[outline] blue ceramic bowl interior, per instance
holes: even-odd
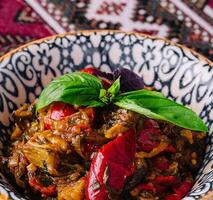
[[[102,70],[109,72],[118,67],[124,67],[130,69],[144,78],[145,85],[153,87],[161,92],[168,97],[189,107],[197,113],[205,122],[209,128],[208,144],[206,150],[204,162],[197,176],[197,180],[193,188],[184,200],[192,200],[199,199],[210,191],[213,187],[213,138],[212,134],[213,128],[213,64],[208,60],[189,49],[182,46],[173,44],[169,41],[135,33],[125,33],[117,31],[84,31],[76,33],[68,33],[64,35],[57,35],[30,43],[0,58],[0,131],[1,135],[0,140],[0,148],[8,144],[8,137],[13,126],[13,122],[11,112],[25,102],[32,102],[38,97],[42,90],[52,79],[66,73],[79,70],[88,66],[93,66]],[[13,184],[9,183],[3,174],[1,174],[0,185],[0,193],[10,197],[13,200],[27,199],[27,197],[19,193],[14,189]]]

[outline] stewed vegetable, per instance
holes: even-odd
[[[15,127],[11,135],[11,141],[5,152],[4,158],[2,158],[2,166],[8,170],[10,175],[22,191],[27,193],[31,199],[62,200],[106,200],[110,199],[133,200],[180,200],[188,193],[194,182],[195,176],[201,165],[205,148],[205,141],[207,128],[201,119],[192,111],[168,99],[161,94],[144,87],[142,78],[127,69],[118,69],[112,74],[102,72],[94,68],[87,68],[82,71],[65,75],[55,80],[48,85],[41,94],[37,102],[31,105],[25,104],[14,112]]]

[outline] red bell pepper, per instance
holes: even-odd
[[[178,183],[180,181],[174,176],[159,176],[155,178],[152,182],[156,184],[167,185],[173,185]]]
[[[155,192],[160,193],[164,192],[168,189],[166,186],[156,185],[152,184],[154,183],[143,183],[137,186],[137,187],[140,191],[143,190],[151,192]]]
[[[173,191],[179,196],[182,198],[183,197],[187,194],[193,185],[192,182],[186,181],[183,182],[177,187],[178,186],[174,187],[173,186]]]
[[[168,190],[168,186],[162,185],[155,185],[156,193],[163,193],[167,191]]]
[[[134,166],[133,162],[135,158],[136,149],[136,145],[135,130],[129,130],[122,134],[112,141],[104,145],[99,151],[93,160],[90,169],[89,174],[87,178],[86,199],[89,200],[108,200],[110,195],[115,195],[112,199],[117,199],[123,188],[127,177],[133,174]]]
[[[93,154],[91,153],[97,152],[98,152],[98,151],[100,147],[96,144],[93,142],[85,142],[87,143],[83,144],[82,152],[84,156],[88,157],[86,158],[91,158],[89,157]]]
[[[181,183],[178,186],[176,185],[172,188],[175,193],[170,195],[166,196],[165,200],[181,200],[189,191],[193,185],[192,182],[188,181],[185,181]]]
[[[138,140],[138,146],[140,151],[150,152],[160,144],[160,139],[161,133],[159,129],[155,128],[151,128],[149,127],[152,126],[151,124],[155,122],[156,121],[150,122],[152,121],[147,121],[149,122],[146,122],[145,126],[149,128],[146,128],[141,131]],[[168,144],[168,147],[162,152],[176,153],[176,149],[170,144]],[[155,126],[157,126],[157,124],[153,125]]]
[[[170,194],[172,195],[167,195],[165,198],[165,200],[181,200],[181,196],[180,198],[177,194]]]
[[[163,157],[157,157],[154,159],[153,166],[156,170],[156,168],[163,171],[164,171],[168,169],[169,169],[169,162],[167,158],[162,156]]]
[[[44,195],[48,197],[51,197],[56,195],[57,193],[56,186],[54,185],[47,186],[47,187],[42,185],[42,184],[37,181],[35,177],[31,176],[28,176],[29,178],[28,182],[31,187],[35,189],[34,190],[38,191]]]
[[[150,152],[159,145],[160,141],[160,136],[161,134],[159,129],[151,128],[147,128],[149,129],[143,129],[140,133],[138,140],[139,148],[141,151]]]
[[[150,184],[145,183],[141,184],[137,187],[141,190],[145,190],[147,191],[154,192],[156,190],[154,186],[152,185],[154,184]]]

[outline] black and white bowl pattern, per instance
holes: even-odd
[[[213,64],[208,60],[189,49],[180,45],[176,45],[168,41],[144,35],[133,33],[125,33],[117,31],[84,31],[75,33],[69,33],[62,35],[57,35],[30,43],[0,58],[0,143],[0,149],[3,145],[7,145],[7,139],[13,124],[11,116],[12,111],[25,102],[32,102],[40,93],[44,87],[54,78],[69,72],[79,70],[88,66],[93,66],[105,71],[109,72],[118,67],[124,67],[132,70],[138,74],[143,76],[145,84],[153,87],[162,92],[168,97],[189,107],[196,111],[209,127],[209,135],[208,144],[203,165],[197,177],[197,180],[193,188],[184,200],[192,200],[199,199],[213,189],[213,116]],[[0,183],[0,193],[7,195],[13,200],[23,200],[28,198],[15,191],[12,185],[1,174]]]

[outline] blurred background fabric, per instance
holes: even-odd
[[[55,34],[79,30],[92,29],[112,29],[128,31],[134,31],[164,37],[187,46],[194,49],[213,61],[213,0],[124,0],[0,0],[0,55],[4,54],[10,50],[30,41]]]

